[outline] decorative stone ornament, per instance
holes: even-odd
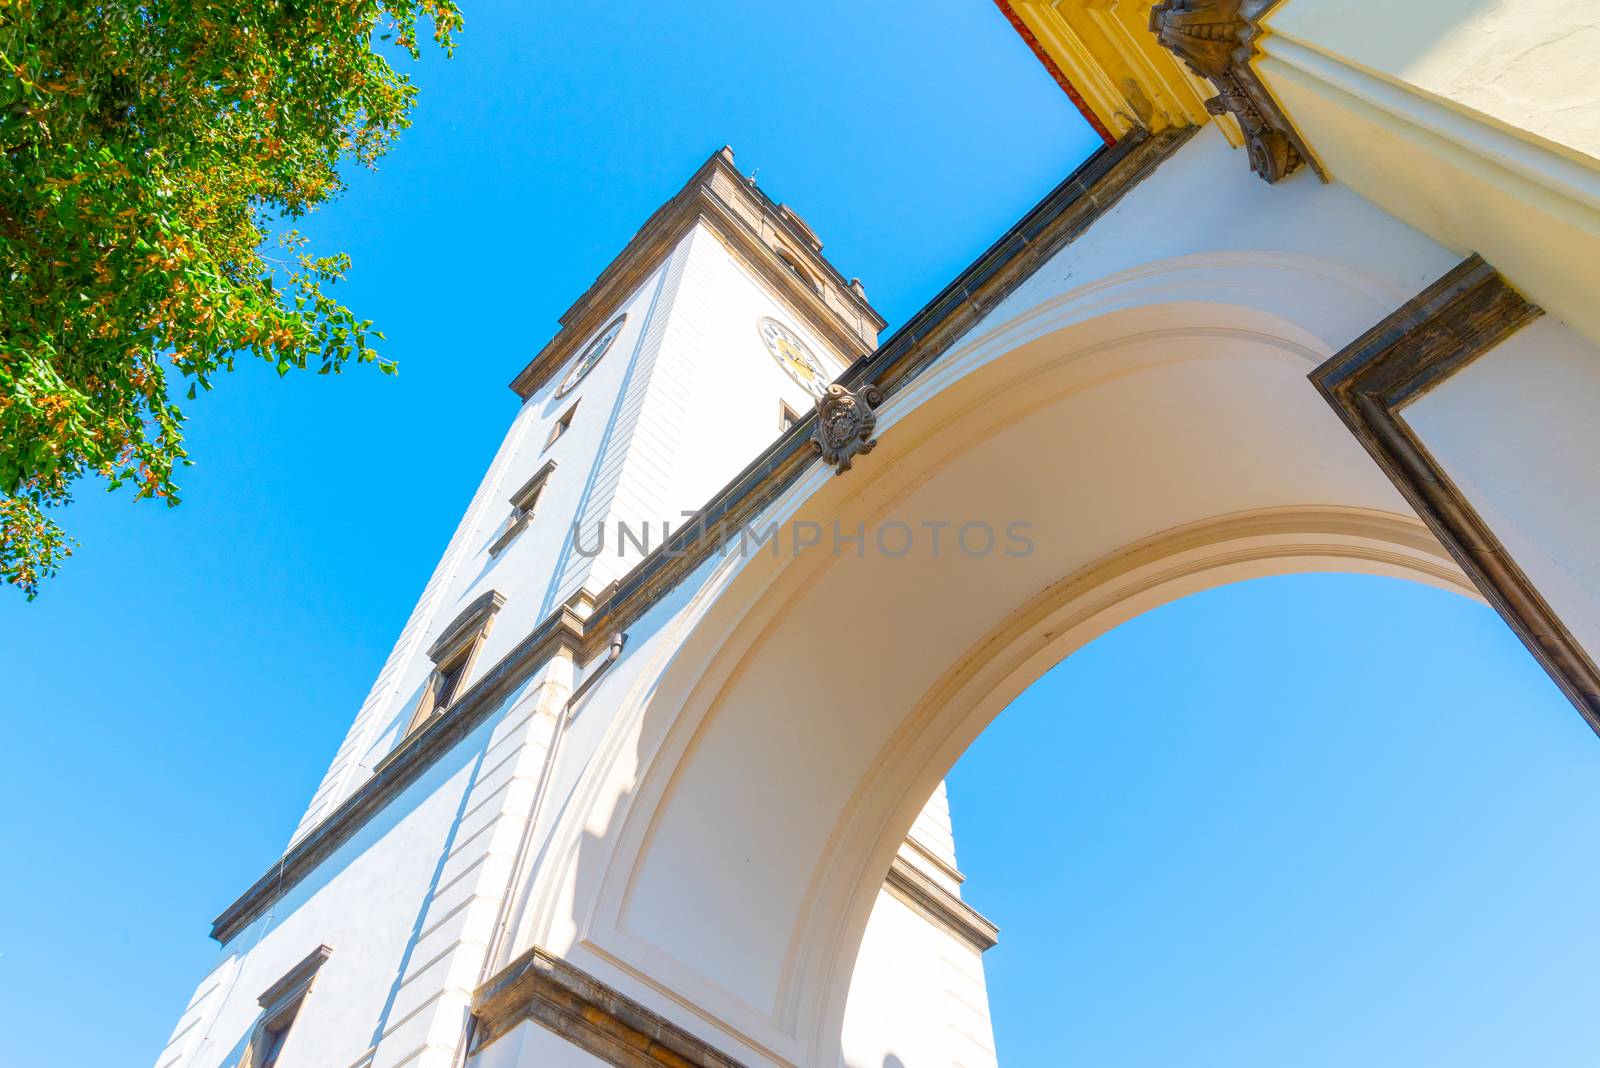
[[[838,475],[850,470],[853,457],[869,452],[878,444],[872,434],[878,420],[873,406],[881,402],[881,391],[874,385],[864,385],[859,392],[853,393],[841,384],[831,384],[816,402],[818,416],[812,439],[813,447]]]
[[[1310,158],[1304,144],[1251,66],[1256,40],[1262,35],[1260,20],[1279,0],[1163,0],[1151,9],[1150,27],[1162,45],[1177,55],[1196,74],[1212,82],[1219,94],[1205,103],[1209,113],[1234,115],[1243,131],[1252,170],[1269,183],[1276,183]]]

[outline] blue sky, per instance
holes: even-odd
[[[1589,816],[1600,799],[1600,742],[1491,609],[1454,594],[1386,578],[1310,575],[1252,581],[1199,594],[1130,621],[1068,658],[1016,700],[963,757],[948,782],[967,899],[1001,926],[1001,942],[985,958],[1002,1065],[1378,1068],[1594,1065],[1600,1030],[1591,993],[1600,937],[1592,903],[1600,859]]]
[[[984,1],[870,4],[553,5],[471,3],[456,59],[425,58],[416,123],[391,157],[306,228],[323,246],[355,257],[344,299],[385,330],[402,374],[285,379],[249,366],[190,408],[191,469],[177,511],[88,492],[63,517],[84,547],[35,604],[0,598],[0,644],[7,668],[0,802],[8,862],[0,887],[0,1064],[148,1064],[213,956],[207,925],[280,851],[515,410],[507,382],[554,330],[556,317],[705,156],[726,142],[772,197],[793,204],[896,326],[1089,152],[1096,140],[998,13]],[[989,962],[1002,1057],[1010,1064],[1508,1063],[1508,1049],[1536,1050],[1538,1064],[1573,1064],[1593,1028],[1575,1015],[1597,937],[1579,898],[1600,865],[1584,830],[1600,746],[1491,613],[1457,597],[1370,580],[1320,578],[1252,584],[1187,601],[1110,634],[1033,688],[958,768],[951,787],[971,899],[1006,929]],[[1418,674],[1392,652],[1399,642],[1438,671]],[[1357,650],[1335,668],[1316,654],[1331,643]],[[1074,1055],[1039,1046],[1042,1019]]]

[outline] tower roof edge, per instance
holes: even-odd
[[[734,165],[732,148],[724,146],[712,153],[673,197],[657,208],[583,294],[559,318],[560,329],[509,384],[525,400],[544,384],[657,266],[697,223],[712,229],[747,269],[778,290],[787,303],[850,361],[871,352],[886,322],[866,299],[864,289],[845,277],[821,252],[821,241],[790,208],[776,203]]]

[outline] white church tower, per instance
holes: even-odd
[[[573,640],[593,606],[627,588],[639,563],[729,482],[756,474],[774,442],[792,433],[830,381],[874,348],[883,324],[858,281],[840,276],[805,223],[741,175],[724,147],[657,211],[560,321],[562,329],[511,383],[523,404],[282,857],[263,859],[263,877],[215,920],[220,960],[201,981],[157,1062],[158,1068],[355,1068],[787,1063],[667,1011],[666,991],[626,989],[598,957],[541,963],[552,993],[514,1034],[484,1034],[473,1009],[514,951],[518,927],[540,909],[553,929],[575,926],[585,901],[536,901],[535,885],[558,813],[584,801],[573,786],[621,703],[609,689],[583,704],[584,692],[614,663],[628,671],[619,642]],[[851,981],[842,1048],[849,1068],[979,1068],[996,1063],[981,958],[996,929],[964,903],[943,785],[928,802],[885,877]],[[505,665],[542,659],[513,681]]]

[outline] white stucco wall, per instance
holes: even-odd
[[[507,872],[548,737],[551,714],[568,691],[571,673],[559,659],[518,689],[501,710],[448,752],[307,877],[220,949],[218,965],[200,986],[156,1064],[161,1067],[222,1068],[235,1064],[261,1012],[256,999],[320,944],[333,952],[322,966],[286,1043],[283,1064],[389,1066],[404,1063],[426,1050],[453,1051],[464,1020],[466,1000],[477,983]]]
[[[843,1021],[843,1068],[996,1068],[996,1050],[981,952],[952,933],[923,917],[885,888],[877,895],[854,968]],[[945,785],[942,781],[919,813],[898,856],[959,898],[963,890]]]
[[[1268,22],[1274,32],[1315,43],[1321,51],[1340,55],[1388,79],[1410,85],[1457,108],[1479,112],[1508,129],[1524,132],[1600,162],[1600,102],[1594,87],[1596,56],[1600,56],[1600,4],[1592,0],[1406,0],[1287,0],[1272,11]]]
[[[937,928],[887,891],[881,891],[872,910],[851,983],[843,1033],[843,1067],[848,1068],[994,1068],[997,1059],[980,954]]]
[[[1591,491],[1600,461],[1600,284],[1600,110],[1591,84],[1600,23],[1596,0],[1287,0],[1273,11],[1258,70],[1336,179],[1325,187],[1305,173],[1268,190],[1209,128],[1030,278],[882,414],[883,447],[844,486],[814,470],[771,507],[771,515],[960,515],[964,506],[1055,522],[1034,572],[952,564],[936,571],[798,570],[712,558],[631,627],[630,648],[572,723],[530,840],[536,873],[501,906],[545,770],[555,713],[584,669],[557,658],[226,947],[186,1008],[158,1065],[219,1068],[235,1061],[258,1015],[257,997],[318,944],[333,947],[288,1042],[285,1065],[448,1064],[458,1046],[472,989],[497,962],[486,955],[503,914],[517,933],[505,956],[537,941],[750,1063],[794,1063],[833,1047],[844,986],[842,1063],[859,1068],[993,1063],[980,956],[870,884],[882,841],[953,893],[961,890],[942,792],[911,812],[1005,688],[1088,632],[1157,601],[1150,590],[1058,627],[1043,613],[1024,631],[967,656],[1038,595],[1172,532],[1290,509],[1331,521],[1327,528],[1240,536],[1206,581],[1249,575],[1260,543],[1301,567],[1383,567],[1447,585],[1453,578],[1387,485],[1304,382],[1305,371],[1475,249],[1555,314],[1517,335],[1412,405],[1405,417],[1584,645],[1600,649],[1600,505]],[[565,367],[523,404],[295,834],[299,840],[356,790],[397,742],[432,667],[424,651],[467,602],[490,588],[507,597],[476,664],[487,669],[565,598],[625,574],[640,553],[587,560],[571,546],[572,523],[669,522],[700,505],[776,436],[779,398],[803,413],[811,398],[773,363],[755,332],[764,314],[807,336],[806,322],[699,225],[620,304],[628,319],[608,355],[567,397],[554,397]],[[476,1059],[481,1068],[596,1063],[536,1026],[522,1025]],[[494,556],[512,493],[550,458],[558,464],[528,528]],[[577,403],[571,431],[547,445],[552,424]],[[848,700],[817,694],[818,663]],[[840,611],[871,643],[838,640]],[[837,370],[845,362],[813,335],[810,348]]]
[[[1600,458],[1600,349],[1553,317],[1545,315],[1451,376],[1403,410],[1403,417],[1577,639],[1592,655],[1600,651]]]
[[[1294,568],[1374,570],[1452,586],[1460,576],[1308,383],[1309,370],[1454,265],[1457,256],[1339,184],[1260,184],[1209,128],[1029,276],[929,371],[882,407],[878,449],[844,480],[816,466],[783,491],[763,519],[1027,518],[1041,551],[1019,559],[807,557],[713,555],[631,624],[628,650],[582,704],[546,777],[554,712],[590,666],[556,660],[227,947],[177,1027],[161,1068],[225,1066],[256,1020],[255,998],[318,943],[334,948],[289,1045],[337,1065],[445,1064],[458,1048],[472,989],[521,950],[539,944],[745,1062],[887,1068],[992,1063],[980,956],[879,887],[895,851],[953,894],[962,892],[939,775],[1002,703],[1057,658],[1123,617],[1209,583]],[[580,561],[569,550],[573,517],[660,521],[699,505],[778,435],[777,399],[803,410],[809,399],[771,360],[755,330],[761,315],[804,326],[705,229],[695,228],[624,302],[630,316],[613,349],[568,397],[553,398],[559,373],[524,405],[301,828],[313,826],[391,750],[431,667],[423,651],[466,602],[491,587],[507,596],[477,669],[491,666],[571,591],[621,575],[633,560]],[[1600,555],[1593,551],[1600,351],[1550,315],[1415,402],[1405,417],[1585,644],[1600,641]],[[512,492],[552,456],[559,465],[531,525],[494,557]],[[484,1052],[479,1063],[563,1062],[546,1033],[522,1028]],[[529,878],[511,872],[542,782],[547,800],[528,836]],[[547,447],[550,426],[577,401],[572,430]],[[501,919],[513,933],[496,960],[487,955]],[[869,640],[840,640],[840,618]],[[1206,189],[1209,210],[1193,211],[1193,190]]]
[[[1600,3],[1595,0],[1285,0],[1268,14],[1256,71],[1330,175],[1461,256],[1476,251],[1534,301],[1600,343],[1600,307],[1592,297],[1600,288],[1600,94],[1595,91],[1595,56],[1600,48]]]

